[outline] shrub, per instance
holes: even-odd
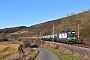
[[[41,40],[37,38],[38,39],[36,39],[34,44],[38,47],[41,45]]]
[[[24,44],[23,43],[25,49],[26,48],[28,47],[31,48],[31,45],[29,41],[25,41],[23,42]]]
[[[0,41],[8,41],[7,37],[6,39],[6,34],[4,33],[0,33]]]

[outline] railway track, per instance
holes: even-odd
[[[90,44],[82,43],[73,43],[75,44],[71,43],[70,45],[81,47],[85,48],[89,48],[90,50]],[[64,42],[63,44],[65,44]],[[58,43],[58,42],[57,41],[57,43]],[[69,45],[69,44],[68,43],[68,45]]]
[[[72,44],[70,45],[81,47],[85,48],[89,48],[90,50],[90,44],[82,43],[74,43],[76,44]],[[58,43],[57,41],[56,43]],[[63,44],[65,44],[64,42]],[[68,43],[67,45],[69,45]]]
[[[73,44],[71,45],[81,47],[85,48],[89,48],[90,50],[90,44]]]

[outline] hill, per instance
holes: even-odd
[[[54,30],[55,28],[55,33],[62,31],[71,30],[76,30],[74,31],[78,32],[78,23],[80,27],[80,37],[84,37],[85,42],[90,43],[90,39],[89,41],[90,37],[90,26],[89,28],[90,24],[90,10],[76,14],[73,13],[69,15],[67,15],[67,17],[62,18],[54,20],[53,20],[46,22],[35,25],[28,27],[25,26],[12,28],[5,29],[1,29],[0,32],[3,32],[9,34],[8,37],[12,37],[10,36],[14,37],[13,36],[17,38],[19,36],[36,36],[45,35],[52,34],[53,33],[52,29],[53,31],[53,22],[55,25]]]

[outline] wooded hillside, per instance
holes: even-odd
[[[56,33],[62,31],[71,30],[75,30],[77,33],[78,29],[78,23],[80,27],[80,36],[84,37],[84,38],[86,42],[90,42],[89,38],[90,40],[90,10],[76,14],[72,13],[73,14],[68,14],[66,17],[54,20],[53,20],[46,22],[35,25],[28,27],[24,26],[15,28],[1,29],[0,32],[1,34],[3,32],[13,36],[18,36],[16,38],[19,36],[36,36],[45,35],[52,34],[53,32],[53,28],[52,30],[53,26],[53,22],[55,24],[54,28],[55,32],[54,33]]]

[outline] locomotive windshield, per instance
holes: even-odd
[[[76,36],[76,32],[74,31],[69,31],[71,32],[67,32],[68,36],[68,37],[72,37]]]

